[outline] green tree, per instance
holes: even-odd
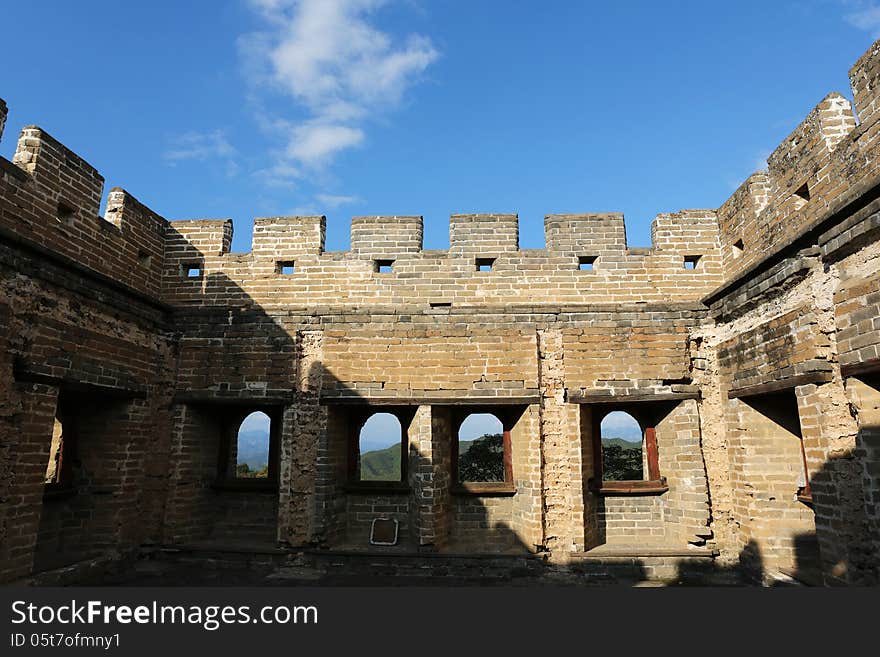
[[[618,481],[639,480],[643,479],[642,452],[640,448],[625,448],[616,444],[602,444],[603,464],[603,479],[609,481]]]
[[[486,434],[472,442],[466,452],[459,456],[459,480],[463,482],[485,482],[504,481],[504,447],[502,434]]]

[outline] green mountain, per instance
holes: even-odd
[[[620,438],[602,438],[602,443],[603,447],[613,446],[612,445],[620,447],[623,449],[641,449],[641,441],[630,441]]]
[[[396,444],[387,448],[366,452],[360,455],[361,470],[360,477],[361,481],[400,481],[400,445]],[[466,453],[474,441],[460,441],[459,446],[460,455]]]
[[[363,453],[360,457],[360,480],[365,481],[400,481],[400,444],[396,444],[387,448]]]

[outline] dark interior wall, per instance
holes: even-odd
[[[276,470],[270,455],[270,478],[262,480],[235,480],[233,476],[237,433],[241,422],[252,410],[269,410],[271,422],[271,448],[276,450],[281,413],[270,409],[212,404],[187,403],[177,405],[174,413],[171,461],[171,488],[166,516],[166,542],[183,543],[205,541],[232,542],[239,541],[273,543],[276,539],[278,504],[277,480],[273,476]]]
[[[64,468],[70,469],[70,479],[56,495],[48,488],[43,503],[33,569],[40,571],[75,562],[112,550],[140,544],[144,533],[138,522],[141,506],[141,476],[147,444],[150,435],[145,401],[109,398],[97,393],[69,393],[63,390],[59,398],[58,411],[64,419]],[[51,433],[45,439],[51,441]]]

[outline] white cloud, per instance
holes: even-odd
[[[844,15],[845,21],[854,27],[871,33],[873,38],[880,38],[880,4],[873,1],[853,1],[843,3],[854,10]]]
[[[286,153],[293,160],[311,166],[318,166],[326,164],[336,153],[347,148],[358,145],[363,141],[364,135],[362,130],[340,125],[326,125],[318,123],[309,123],[297,126],[292,129]]]
[[[263,183],[266,187],[287,188],[294,187],[297,181],[302,175],[299,168],[282,159],[274,163],[269,167],[257,170],[252,175]]]
[[[238,152],[229,142],[223,130],[216,130],[211,132],[199,132],[191,131],[178,136],[173,139],[173,145],[163,153],[163,159],[172,164],[186,160],[193,160],[202,161],[213,158],[233,158]]]
[[[300,176],[308,170],[325,168],[342,151],[361,145],[365,141],[364,122],[400,105],[406,91],[439,55],[430,40],[422,35],[409,35],[400,44],[389,34],[378,29],[370,22],[377,10],[390,0],[249,0],[266,24],[264,31],[243,36],[239,43],[242,58],[249,64],[249,76],[254,83],[257,104],[262,104],[261,95],[271,90],[293,100],[307,118],[294,122],[285,117],[262,117],[263,123],[279,134],[286,146],[276,156]]]
[[[320,193],[315,195],[315,197],[319,204],[330,209],[335,209],[341,206],[356,203],[361,201],[360,197],[355,196],[335,195]]]

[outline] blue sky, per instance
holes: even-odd
[[[12,109],[0,153],[11,158],[17,131],[25,124],[38,124],[100,168],[110,186],[122,186],[167,218],[232,217],[235,222],[234,251],[250,250],[251,217],[315,213],[328,215],[328,249],[347,249],[350,216],[365,214],[422,214],[427,249],[448,246],[448,215],[453,212],[518,212],[523,248],[543,247],[542,216],[557,212],[624,211],[631,245],[648,245],[650,221],[656,213],[691,207],[717,207],[829,90],[850,95],[846,71],[880,33],[880,1],[820,0],[719,3],[695,2],[431,2],[427,0],[250,0],[132,3],[93,0],[4,4],[0,29],[6,60],[0,72],[0,94]]]

